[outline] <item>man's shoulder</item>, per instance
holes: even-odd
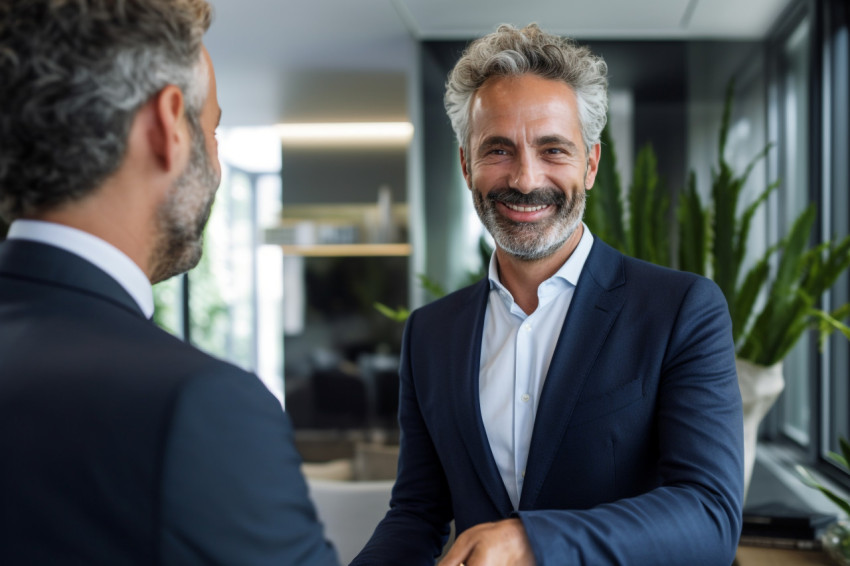
[[[706,301],[711,304],[725,301],[722,292],[714,281],[702,275],[662,266],[626,255],[602,242],[597,240],[585,266],[582,278],[586,276],[592,279],[601,287],[624,295],[643,305],[678,304],[685,300]]]
[[[626,273],[633,278],[638,278],[648,281],[656,281],[660,283],[666,282],[676,285],[691,285],[699,281],[703,281],[707,283],[712,283],[709,279],[697,274],[660,265],[628,256],[623,256]]]
[[[204,388],[220,389],[224,388],[253,389],[258,385],[264,388],[258,377],[232,363],[207,352],[175,336],[151,323],[145,322],[141,333],[144,337],[138,345],[141,354],[144,349],[151,358],[147,369],[163,377],[163,381],[180,390]]]
[[[678,286],[689,286],[695,283],[713,285],[712,281],[701,275],[664,266],[630,256],[623,253],[597,239],[594,243],[594,248],[590,257],[596,256],[593,262],[589,263],[591,270],[597,269],[600,263],[610,267],[614,265],[621,265],[623,270],[626,284],[645,283],[668,284]]]
[[[705,307],[725,304],[726,300],[718,285],[712,280],[702,275],[661,266],[637,259],[625,256],[624,267],[627,294],[641,304],[657,306],[661,304],[669,306],[688,303],[699,304]]]
[[[0,366],[27,367],[44,366],[46,372],[64,374],[66,369],[83,366],[88,368],[89,379],[79,382],[83,384],[110,380],[117,388],[122,382],[129,388],[134,388],[133,383],[146,383],[145,391],[155,396],[181,387],[184,382],[203,376],[215,376],[242,379],[256,377],[234,365],[205,352],[172,334],[135,312],[95,294],[87,294],[78,290],[27,282],[13,282],[14,289],[0,281],[0,289],[10,289],[10,295],[0,298],[0,336],[12,334],[16,337],[17,349],[6,351],[11,345],[0,345],[0,352],[5,352],[5,360],[0,361]],[[33,352],[47,351],[53,352],[51,359],[40,363],[31,358]],[[27,287],[26,294],[16,292],[22,287]],[[60,379],[45,374],[44,380]]]
[[[114,334],[109,344],[112,355],[93,363],[104,380],[111,381],[119,397],[124,397],[128,392],[137,391],[138,400],[156,404],[164,402],[172,410],[182,409],[194,411],[201,406],[217,407],[221,410],[232,410],[239,407],[253,407],[253,410],[279,411],[280,407],[258,376],[197,347],[144,319],[124,321],[119,325],[103,325],[100,332]],[[240,415],[249,413],[243,410]]]

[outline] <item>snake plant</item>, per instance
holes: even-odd
[[[708,203],[703,204],[693,172],[673,203],[660,195],[654,153],[647,146],[639,153],[635,168],[635,179],[630,189],[628,215],[619,196],[620,192],[612,141],[606,133],[602,139],[608,154],[601,161],[595,198],[588,198],[587,223],[593,232],[625,253],[659,264],[694,272],[712,278],[722,290],[729,306],[738,357],[767,367],[782,360],[808,328],[818,328],[822,340],[836,329],[850,339],[850,327],[841,321],[850,315],[850,303],[829,312],[817,308],[819,299],[850,266],[850,234],[839,241],[827,241],[814,246],[809,244],[817,212],[813,204],[800,214],[787,234],[769,247],[752,266],[745,265],[745,253],[754,216],[780,184],[778,180],[768,185],[749,203],[742,203],[743,189],[754,167],[767,156],[772,146],[768,144],[752,158],[742,172],[736,172],[724,157],[732,109],[734,83],[730,81],[727,90],[718,143],[718,162],[712,173],[712,184]],[[670,234],[677,231],[678,251],[675,264],[670,249]],[[671,207],[675,207],[675,227],[666,222]]]

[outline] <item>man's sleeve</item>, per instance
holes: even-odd
[[[731,336],[731,324],[725,300],[715,283],[699,278],[689,289],[680,307],[664,358],[655,417],[659,443],[659,487],[642,495],[580,511],[544,510],[519,512],[533,549],[538,566],[573,564],[614,565],[700,565],[727,566],[733,561],[740,532],[743,489],[742,407],[734,361],[734,347]]]
[[[400,400],[399,421],[401,432],[399,468],[390,503],[390,510],[379,524],[366,546],[354,560],[351,566],[368,566],[379,565],[432,566],[447,538],[451,516],[451,499],[445,475],[420,410],[412,376],[411,345],[414,333],[413,324],[416,313],[412,314],[407,323],[404,334],[400,370]]]
[[[176,401],[163,455],[161,550],[162,563],[167,565],[208,564],[228,564],[325,566],[338,564],[335,552],[324,536],[300,469],[301,459],[295,448],[291,424],[277,401],[256,377],[221,363],[212,372],[187,381]]]

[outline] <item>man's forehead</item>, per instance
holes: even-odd
[[[515,87],[522,88],[527,88],[528,85],[532,85],[538,88],[543,88],[555,92],[560,92],[563,97],[574,98],[575,94],[574,89],[568,83],[561,79],[546,77],[531,72],[516,75],[494,75],[485,80],[476,90],[473,94],[473,97],[478,97],[483,92],[485,93],[493,90],[508,89]]]
[[[472,96],[469,109],[470,117],[474,122],[477,114],[485,114],[490,117],[537,113],[544,115],[559,112],[566,112],[574,115],[577,111],[577,99],[571,87],[562,81],[523,75],[519,77],[496,77],[485,82]]]
[[[469,111],[470,125],[484,127],[493,121],[505,120],[510,121],[546,121],[555,116],[563,116],[568,123],[576,119],[578,112],[577,100],[571,87],[561,81],[539,78],[528,79],[509,77],[501,77],[496,80],[489,81],[476,91],[471,100]]]

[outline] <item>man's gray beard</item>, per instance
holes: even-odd
[[[175,182],[166,200],[158,211],[159,239],[153,255],[152,283],[159,282],[188,271],[196,266],[200,260],[203,250],[203,232],[210,215],[215,193],[220,181],[206,151],[203,133],[196,119],[189,118],[192,137],[192,153],[184,171]]]
[[[486,199],[477,189],[473,189],[473,201],[478,216],[499,247],[509,254],[523,261],[535,261],[548,257],[561,248],[580,226],[585,211],[586,191],[578,190],[568,199],[556,199],[551,196],[558,189],[536,189],[514,204],[550,204],[557,207],[556,215],[539,222],[515,222],[506,218],[498,213],[497,208],[498,193],[491,192]],[[535,198],[537,191],[542,191],[549,196],[545,198]]]

